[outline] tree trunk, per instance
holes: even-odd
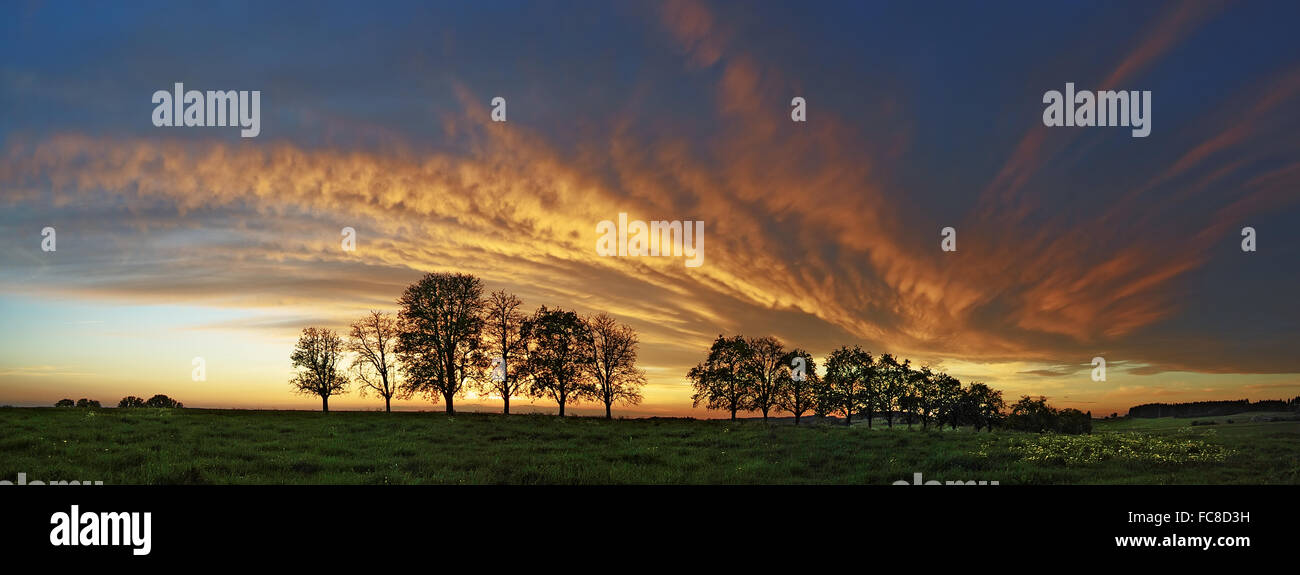
[[[766,423],[768,420],[768,412],[769,408],[766,406],[764,406],[763,411],[763,421]]]
[[[504,404],[503,409],[503,414],[509,415],[510,411],[510,406],[509,395],[505,395],[503,400]]]
[[[612,419],[612,401],[606,401],[605,403],[606,419]]]
[[[328,404],[328,396],[326,395],[327,396],[322,396],[322,410],[323,412],[327,412],[329,411]]]
[[[385,396],[385,411],[387,412],[391,412],[391,396]]]
[[[454,395],[450,394],[444,394],[445,404],[445,412],[448,414],[454,414]]]
[[[733,406],[730,411],[730,417],[731,421],[735,421],[736,419],[736,408]]]
[[[798,426],[800,422],[800,414],[797,413],[795,414],[794,423],[797,427]]]
[[[559,417],[565,417],[565,403],[564,401],[560,401],[558,402],[559,410]]]

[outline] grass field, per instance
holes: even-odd
[[[244,411],[144,409],[0,408],[0,480],[15,481],[19,472],[29,480],[102,481],[106,484],[235,483],[272,484],[740,484],[888,484],[921,473],[926,480],[997,481],[1003,484],[1147,484],[1300,483],[1300,422],[1250,423],[1250,415],[1235,417],[1235,423],[1192,427],[1187,419],[1121,420],[1099,421],[1092,436],[1044,436],[1002,431],[975,433],[968,429],[933,431],[906,428],[766,425],[758,421],[735,422],[664,419],[612,420],[531,415],[347,412]]]

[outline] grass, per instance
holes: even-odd
[[[922,473],[925,479],[1041,484],[1300,483],[1300,422],[1240,423],[1192,427],[1187,419],[1099,421],[1094,436],[1043,436],[1002,431],[975,433],[968,429],[937,431],[905,428],[766,425],[762,423],[665,419],[612,420],[534,415],[348,412],[249,411],[140,409],[0,408],[0,479],[14,481],[21,471],[30,480],[102,481],[108,484],[887,484]]]

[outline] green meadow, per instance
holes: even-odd
[[[252,411],[185,409],[0,408],[0,480],[14,481],[24,472],[28,481],[102,481],[106,484],[888,484],[920,474],[928,481],[996,481],[1003,484],[1300,484],[1300,421],[1264,422],[1249,414],[1215,419],[1219,424],[1192,426],[1189,419],[1097,420],[1092,436],[1040,435],[1006,431],[922,430],[920,426],[810,425],[768,424],[754,420],[627,419],[617,420],[539,415],[349,412]]]

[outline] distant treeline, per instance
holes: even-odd
[[[802,348],[789,349],[775,336],[751,337],[718,335],[704,361],[691,369],[687,375],[694,388],[693,405],[729,412],[733,421],[739,411],[759,411],[766,421],[770,412],[789,412],[797,426],[805,412],[821,418],[832,414],[843,416],[848,425],[857,417],[865,420],[868,429],[878,417],[891,428],[896,420],[909,425],[919,421],[923,428],[950,426],[973,426],[976,431],[1001,426],[1011,430],[1078,434],[1091,432],[1091,414],[1070,408],[1059,410],[1048,405],[1045,397],[1024,396],[1008,407],[1000,391],[978,381],[963,385],[957,378],[926,366],[914,367],[910,361],[887,353],[875,356],[857,346],[843,346],[830,353],[820,375],[814,357]]]
[[[1239,400],[1207,401],[1180,403],[1152,403],[1130,407],[1128,417],[1143,418],[1177,417],[1182,418],[1222,416],[1250,412],[1266,412],[1300,410],[1300,396],[1289,400],[1264,400],[1253,402],[1246,399]]]
[[[182,403],[162,394],[157,394],[147,400],[134,396],[126,396],[119,401],[117,408],[184,408]],[[55,403],[55,407],[69,407],[99,409],[102,404],[97,400],[83,398],[75,401],[65,398]]]

